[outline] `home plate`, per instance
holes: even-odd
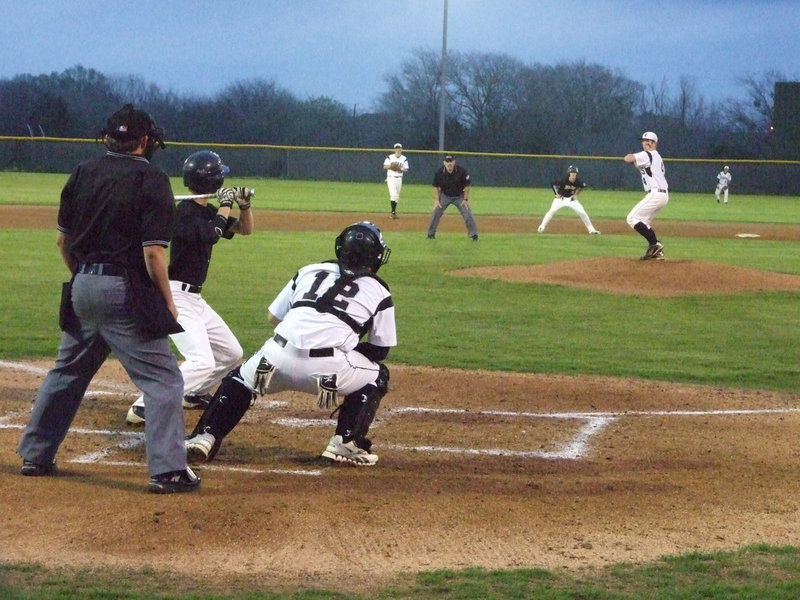
[[[736,237],[741,238],[759,238],[760,236],[759,234],[749,233],[738,233],[737,232]]]

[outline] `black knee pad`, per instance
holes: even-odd
[[[242,382],[238,367],[225,376],[191,435],[193,436],[207,431],[215,436],[219,440],[225,437],[238,423],[251,405],[255,396],[246,385]]]

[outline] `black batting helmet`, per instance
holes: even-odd
[[[354,275],[361,275],[367,270],[372,273],[376,273],[381,266],[387,262],[391,251],[386,244],[378,227],[369,221],[362,221],[349,226],[343,230],[335,240],[335,250],[336,256],[345,274]]]
[[[218,154],[212,151],[199,151],[189,156],[185,161],[183,167],[183,175],[184,185],[192,191],[198,194],[214,193],[221,188],[225,177],[230,171],[229,167],[222,163],[222,160]]]
[[[573,165],[570,165],[568,168],[568,173],[579,173],[579,171],[577,167]]]

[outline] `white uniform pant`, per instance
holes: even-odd
[[[578,200],[573,197],[568,198],[564,197],[555,197],[552,202],[551,207],[545,215],[539,227],[539,231],[543,231],[547,226],[555,214],[563,208],[570,208],[578,215],[589,232],[594,231],[594,227],[586,211]]]
[[[390,201],[394,202],[398,202],[400,198],[400,193],[401,193],[403,177],[389,174],[386,180],[389,192]]]
[[[239,365],[243,356],[243,350],[240,344],[228,326],[224,321],[199,293],[190,293],[181,289],[182,282],[170,280],[170,285],[178,314],[177,320],[185,331],[169,337],[185,360],[180,366],[184,384],[184,395],[199,395],[207,393],[213,393],[224,376],[232,369]],[[133,403],[141,406],[145,405],[141,396]]]
[[[728,203],[728,197],[729,191],[728,186],[724,186],[720,184],[716,186],[715,195],[718,202],[720,198],[722,192],[724,196],[724,203]]]
[[[627,216],[626,221],[631,228],[635,227],[636,223],[641,222],[652,229],[652,223],[656,216],[668,202],[669,197],[667,192],[663,192],[656,190],[652,190],[638,203],[632,209]]]
[[[359,352],[343,352],[338,349],[333,349],[333,357],[308,357],[308,350],[298,349],[287,343],[284,348],[276,342],[274,338],[270,338],[258,352],[242,364],[239,375],[252,392],[256,392],[256,370],[263,356],[275,369],[267,394],[271,394],[286,390],[300,391],[316,395],[318,391],[317,377],[334,374],[337,378],[337,388],[340,396],[345,396],[375,382],[379,374],[379,364],[370,360]]]

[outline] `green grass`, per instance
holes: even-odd
[[[243,576],[232,576],[224,582],[202,584],[184,576],[170,575],[147,569],[123,573],[102,569],[82,570],[46,569],[37,565],[0,565],[0,597],[10,600],[105,600],[111,598],[133,600],[155,599],[232,600],[429,600],[433,598],[441,600],[681,600],[697,598],[712,599],[793,600],[800,597],[800,550],[792,547],[775,547],[756,545],[730,552],[696,553],[663,558],[644,565],[627,563],[575,572],[528,569],[495,571],[474,568],[457,571],[446,570],[421,573],[365,595],[312,588],[300,591],[278,591],[260,586]]]
[[[389,363],[531,372],[599,374],[797,392],[800,324],[796,314],[800,292],[725,293],[662,299],[614,295],[559,286],[519,284],[452,276],[454,268],[488,265],[535,264],[602,256],[637,256],[642,242],[634,235],[554,235],[482,234],[480,244],[470,243],[463,234],[443,234],[428,243],[420,232],[392,233],[387,238],[393,252],[390,262],[381,272],[395,296],[400,345],[391,354]],[[477,569],[423,573],[371,594],[369,598],[512,599],[742,598],[777,599],[800,597],[800,549],[754,546],[727,553],[695,553],[638,565],[625,564],[577,573],[541,570],[491,571]],[[272,331],[265,318],[267,303],[300,265],[333,256],[333,232],[273,232],[266,230],[216,249],[204,295],[228,321],[248,353],[257,349]],[[59,283],[67,277],[56,248],[54,230],[0,230],[4,267],[0,272],[0,359],[53,357],[59,340],[56,322]],[[203,583],[149,569],[136,573],[77,571],[7,563],[0,566],[0,598],[22,599],[123,598],[179,598],[362,599],[357,595],[328,590],[274,591],[241,577],[209,595]],[[277,210],[344,211],[360,214],[386,211],[386,191],[384,185],[244,179],[230,182],[257,188],[256,206]],[[669,258],[693,259],[800,275],[800,245],[776,241],[671,237]],[[709,195],[673,194],[662,220],[797,224],[798,198],[734,196],[723,211]],[[475,187],[473,204],[477,215],[543,215],[552,200],[547,190]],[[0,204],[56,205],[66,176],[0,173]],[[584,202],[594,219],[622,219],[641,193],[588,190]],[[409,185],[404,188],[402,211],[427,214],[432,198],[430,187]],[[177,194],[186,192],[179,180],[172,181]]]

